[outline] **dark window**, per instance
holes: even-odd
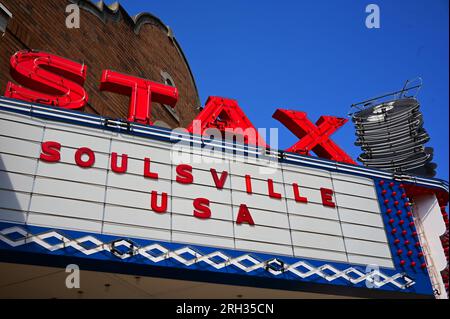
[[[6,28],[8,23],[12,16],[12,14],[1,2],[0,5],[0,32],[4,34],[6,32]]]
[[[161,71],[161,75],[163,79],[164,84],[169,86],[176,87],[175,83],[173,79],[169,73],[164,71]],[[172,108],[171,106],[167,105],[163,105],[165,108],[169,113],[178,123],[180,122],[178,112],[177,114],[176,108]]]

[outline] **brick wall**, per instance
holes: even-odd
[[[161,120],[173,127],[186,127],[198,112],[199,100],[194,80],[181,50],[165,25],[157,18],[150,15],[143,15],[136,23],[121,6],[114,8],[97,6],[89,1],[80,1],[81,15],[79,29],[69,29],[65,27],[66,6],[72,2],[68,0],[0,0],[3,5],[11,11],[12,17],[7,26],[7,31],[0,40],[0,95],[4,94],[7,82],[13,80],[9,74],[9,59],[17,50],[32,49],[46,51],[88,65],[87,79],[84,86],[89,95],[89,105],[85,107],[85,112],[126,119],[128,111],[128,98],[117,94],[98,91],[101,70],[110,69],[164,83],[161,72],[167,72],[172,77],[179,92],[179,98],[176,108],[180,121],[179,122],[160,104],[152,103],[152,121]]]

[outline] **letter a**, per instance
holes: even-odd
[[[239,209],[237,218],[236,223],[238,224],[247,223],[250,225],[255,225],[255,224],[247,206],[248,205],[242,204],[241,204]]]

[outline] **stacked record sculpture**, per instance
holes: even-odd
[[[435,177],[435,172],[436,164],[431,163],[433,156],[433,148],[423,146],[431,139],[423,127],[423,116],[419,109],[420,105],[415,97],[401,97],[399,98],[371,105],[351,114],[352,120],[355,126],[357,139],[355,145],[360,146],[363,151],[358,160],[368,167],[392,171],[401,172],[430,177]]]

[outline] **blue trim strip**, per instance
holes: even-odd
[[[426,264],[425,257],[420,255],[423,251],[419,241],[416,227],[411,212],[409,204],[409,198],[401,196],[406,196],[405,191],[400,182],[390,181],[386,181],[383,179],[374,179],[383,222],[390,249],[392,260],[397,271],[406,273],[413,278],[420,278],[421,284],[432,290],[432,285],[427,268],[422,268],[421,265]]]
[[[80,266],[86,263],[95,263],[95,271],[121,272],[122,267],[135,274],[147,273],[158,276],[176,269],[181,272],[183,279],[196,280],[195,273],[203,273],[203,281],[216,282],[216,277],[224,274],[253,281],[257,286],[266,287],[274,283],[281,289],[292,289],[292,287],[310,284],[317,287],[324,286],[324,293],[343,287],[368,290],[366,278],[370,272],[366,271],[365,266],[275,255],[209,247],[156,241],[83,232],[9,223],[0,223],[0,260],[14,262],[24,262],[21,260],[35,256],[36,260],[32,260],[31,264],[39,264],[40,258],[48,258],[50,266],[54,260],[63,258],[66,263],[80,262]],[[371,289],[374,295],[378,291],[408,294],[433,295],[426,273],[418,273],[409,281],[398,269],[380,268],[380,282],[386,282],[380,287]],[[411,281],[411,286],[402,287]]]

